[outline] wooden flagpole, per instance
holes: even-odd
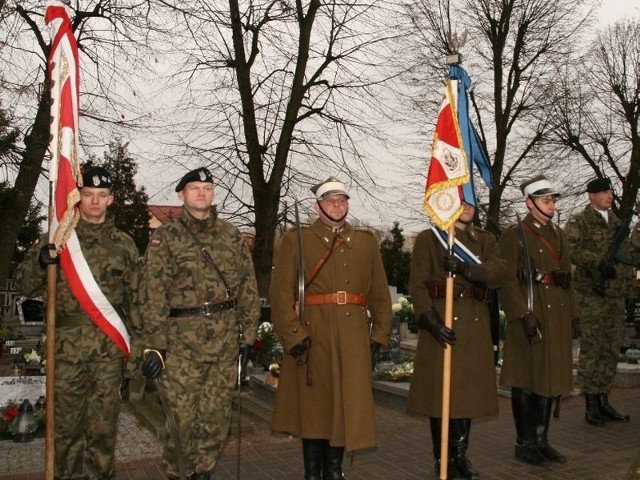
[[[46,372],[45,437],[45,480],[54,480],[54,472],[55,468],[54,455],[55,407],[54,397],[55,395],[55,335],[56,313],[57,277],[57,266],[53,264],[47,266],[47,296],[46,329]],[[55,214],[53,210],[53,203],[50,198],[49,209],[49,230],[51,225],[51,220]],[[53,186],[50,186],[50,195],[53,191]]]
[[[448,475],[448,452],[449,430],[450,408],[451,378],[452,346],[449,345],[444,348],[443,374],[442,379],[442,404],[441,427],[441,443],[440,480],[446,480]],[[453,274],[449,273],[446,278],[445,303],[445,326],[450,329],[453,327],[453,306],[454,278]],[[448,253],[452,254],[455,236],[455,225],[451,225],[448,230]]]

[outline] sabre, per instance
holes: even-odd
[[[518,213],[516,211],[517,225],[518,225],[517,234],[524,258],[525,270],[525,274],[527,285],[527,305],[528,311],[533,313],[533,270],[527,242],[524,230],[524,226]],[[543,338],[539,328],[536,329],[540,339]]]
[[[301,326],[305,325],[304,317],[305,311],[304,307],[305,293],[304,260],[304,252],[302,234],[302,229],[299,215],[298,204],[297,200],[294,204],[294,210],[296,226],[298,253],[298,314]],[[310,353],[307,348],[305,355],[306,355],[306,366],[307,374],[306,385],[311,387],[312,383],[310,368]]]
[[[304,266],[304,256],[301,225],[299,216],[298,203],[297,200],[294,204],[294,210],[296,226],[298,253],[298,312],[301,325],[304,325],[304,309],[305,289]]]
[[[176,451],[176,459],[180,480],[187,480],[186,472],[179,430],[173,412],[170,408],[166,394],[166,392],[162,386],[159,378],[155,378],[153,381],[155,385],[157,392],[170,427],[170,434],[173,439]]]

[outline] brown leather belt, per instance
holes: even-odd
[[[556,285],[566,289],[570,288],[571,280],[571,272],[559,270],[549,272],[542,269],[535,269],[533,272],[533,283],[540,283],[546,285]],[[517,277],[521,284],[525,284],[527,281],[526,271],[522,270],[517,270]]]
[[[352,293],[344,291],[339,291],[334,293],[317,294],[305,295],[304,302],[305,305],[313,305],[332,304],[343,305],[348,304],[364,306],[367,304],[367,296],[359,293]]]
[[[201,316],[208,317],[217,312],[233,309],[236,305],[236,298],[216,303],[211,302],[207,302],[197,307],[189,308],[171,308],[168,316],[172,317]]]
[[[489,302],[493,299],[494,291],[493,289],[474,287],[468,287],[458,284],[454,284],[454,298],[469,298],[481,302]],[[428,285],[428,291],[431,298],[445,298],[446,294],[446,288],[445,284],[439,283],[433,283]]]

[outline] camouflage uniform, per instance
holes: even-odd
[[[239,231],[229,223],[217,218],[216,208],[212,207],[210,217],[204,220],[195,219],[184,207],[180,220],[172,220],[158,228],[151,239],[145,255],[140,291],[145,307],[141,313],[142,327],[138,334],[148,347],[166,351],[165,366],[160,379],[179,428],[180,439],[187,473],[207,473],[213,470],[230,428],[232,393],[237,380],[238,339],[238,325],[242,326],[246,343],[251,344],[255,339],[259,314],[259,298],[253,265],[243,238]],[[208,302],[217,303],[228,299],[225,283],[229,286],[231,298],[237,299],[237,308],[215,312],[208,316],[200,315],[174,317],[169,314],[172,309],[184,309],[198,307]],[[178,475],[176,451],[172,437],[167,434],[162,458],[169,475]],[[213,265],[205,261],[205,256],[189,231],[181,221],[195,234],[202,247],[209,253],[224,279]],[[167,421],[166,432],[172,432]]]
[[[570,219],[566,227],[566,231],[572,251],[572,262],[576,265],[575,280],[581,318],[580,358],[579,362],[578,379],[583,392],[588,394],[609,393],[614,379],[624,332],[624,316],[625,300],[629,292],[633,290],[634,277],[632,268],[619,263],[616,264],[617,276],[604,282],[604,297],[593,290],[596,283],[593,276],[598,274],[597,267],[608,251],[616,230],[622,223],[610,210],[608,214],[609,223],[593,207],[587,206],[584,210]],[[637,251],[630,242],[624,242],[621,249],[623,253],[637,260],[638,256]]]
[[[123,373],[123,353],[101,330],[92,323],[69,289],[64,273],[58,268],[56,300],[55,417],[55,479],[112,479],[119,405],[119,390]],[[103,293],[118,312],[131,312],[137,283],[137,265],[138,251],[131,237],[115,227],[113,218],[108,217],[104,223],[97,224],[79,221],[76,231],[85,258]],[[17,287],[26,297],[42,294],[46,281],[46,271],[38,266],[38,256],[40,248],[39,244],[30,249],[23,263],[18,267],[15,277]]]

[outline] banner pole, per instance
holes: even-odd
[[[441,443],[440,480],[446,480],[448,476],[448,456],[449,434],[450,404],[451,376],[452,346],[449,345],[444,348],[443,374],[442,379],[442,404],[441,427]],[[450,329],[452,328],[453,318],[453,306],[454,278],[453,274],[448,273],[446,279],[445,288],[445,326]],[[451,225],[448,230],[448,253],[452,255],[455,236],[455,225]]]
[[[54,480],[55,460],[54,462],[55,404],[55,340],[56,310],[57,280],[57,269],[55,263],[47,266],[47,300],[46,323],[46,367],[45,371],[46,377],[45,426],[45,480]],[[49,207],[49,233],[50,235],[51,220],[55,214],[53,207],[53,203],[52,198],[50,198]],[[53,188],[50,182],[50,196],[52,196]]]

